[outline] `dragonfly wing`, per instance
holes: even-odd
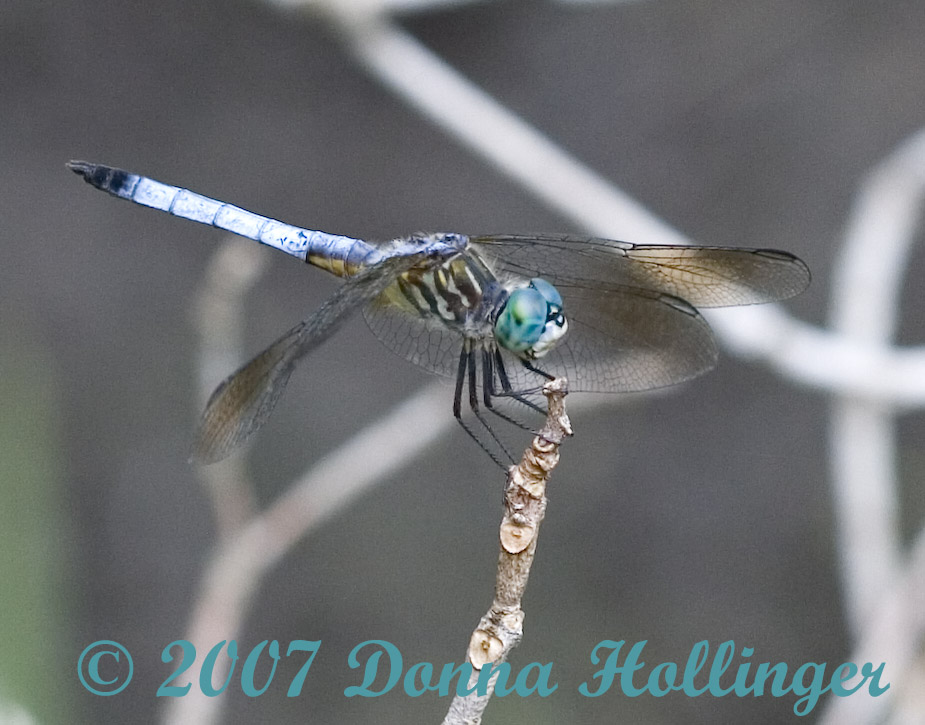
[[[445,377],[455,377],[457,373],[461,339],[460,334],[450,330],[437,315],[423,315],[404,301],[396,283],[389,287],[371,304],[363,309],[364,317],[370,329],[391,352],[429,371]]]
[[[198,463],[208,464],[223,459],[261,427],[270,415],[286,385],[296,362],[299,338],[305,321],[294,328],[221,383],[211,395],[200,420],[191,458]]]
[[[568,301],[569,329],[563,341],[535,363],[540,368],[551,373],[567,375],[571,390],[590,392],[631,392],[663,387],[691,379],[713,368],[717,358],[717,350],[710,327],[695,308],[680,298],[639,288],[612,287],[602,292],[582,286],[559,285],[559,291]],[[506,364],[514,388],[536,386],[539,381],[519,364]]]
[[[810,280],[809,270],[800,258],[779,250],[711,247],[667,247],[652,245],[638,245],[626,251],[626,258],[635,263],[631,273],[640,282],[646,282],[655,288],[680,297],[699,307],[715,307],[765,303],[789,298],[805,290]]]
[[[541,276],[557,285],[580,284],[596,287],[626,286],[656,291],[679,297],[698,307],[711,307],[761,303],[789,298],[803,291],[810,282],[810,271],[800,259],[786,252],[764,249],[667,245],[639,245],[611,240],[570,236],[490,236],[472,238],[475,248],[483,251],[486,258],[495,261],[495,270],[526,277]]]
[[[200,421],[192,458],[198,462],[211,463],[224,458],[260,428],[267,420],[287,383],[296,362],[324,342],[353,312],[379,295],[399,275],[418,265],[438,264],[443,258],[431,250],[389,257],[349,278],[337,290],[313,315],[293,328],[218,386],[210,398]]]

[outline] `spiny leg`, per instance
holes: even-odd
[[[476,372],[477,362],[476,351],[467,340],[464,350],[468,358],[469,405],[473,413],[492,438],[512,464],[515,462],[514,458],[483,416],[480,410]]]
[[[518,427],[523,430],[533,432],[533,429],[515,418],[495,408],[492,401],[493,397],[508,396],[525,404],[530,405],[528,401],[508,390],[502,393],[497,392],[495,385],[495,367],[492,354],[489,350],[482,349],[482,364],[483,378],[482,382],[483,400],[486,409],[507,422]],[[505,378],[501,383],[503,390],[506,379],[506,375],[502,367],[498,372]]]
[[[521,362],[525,368],[545,378],[549,381],[555,380],[555,376],[548,373],[539,368],[538,368],[533,365],[527,360],[522,359]]]
[[[505,396],[514,399],[545,417],[548,412],[538,405],[529,400],[523,394],[514,391],[507,375],[500,349],[496,347],[494,351],[495,361],[495,368],[498,374],[498,379],[501,386],[501,392],[492,392],[496,397]],[[546,377],[546,373],[539,373]]]
[[[463,385],[467,377],[467,371],[474,361],[470,359],[469,343],[465,341],[460,356],[454,397],[453,410],[454,416],[461,427],[498,466],[507,471],[508,467],[493,451],[489,449],[462,418],[461,402]],[[502,444],[502,449],[510,459],[510,455]],[[469,377],[474,381],[474,371]],[[497,440],[492,431],[492,436]],[[471,404],[471,392],[470,394],[470,406]],[[477,408],[477,398],[475,407]]]

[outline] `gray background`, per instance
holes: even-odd
[[[208,502],[185,458],[196,417],[192,307],[198,283],[221,234],[105,197],[65,171],[66,159],[83,158],[122,166],[304,226],[375,240],[433,228],[469,232],[573,231],[568,224],[422,119],[363,73],[324,23],[241,0],[141,3],[12,0],[0,9],[0,446],[0,565],[0,690],[50,722],[147,722],[157,716],[156,688],[173,669],[159,660],[163,645],[184,635],[197,580],[214,535]],[[783,247],[802,256],[814,271],[813,287],[787,307],[807,322],[824,322],[832,265],[854,193],[866,171],[920,126],[925,115],[925,3],[789,0],[657,1],[599,7],[516,1],[404,17],[404,26],[459,70],[584,161],[701,243]],[[753,662],[843,662],[851,653],[840,606],[825,455],[827,398],[725,355],[715,372],[671,394],[582,415],[551,486],[551,501],[527,598],[526,636],[514,662],[553,661],[560,688],[550,699],[498,699],[489,706],[489,722],[789,722],[794,698],[579,697],[576,686],[593,672],[587,656],[600,639],[647,640],[647,662],[682,661],[700,639],[754,647]],[[286,669],[260,699],[225,694],[223,722],[435,722],[448,704],[435,696],[344,699],[343,688],[359,680],[345,663],[352,646],[371,637],[395,642],[409,663],[459,661],[471,630],[490,602],[501,478],[461,432],[456,432],[296,548],[267,577],[239,638],[246,649],[264,639],[321,639],[324,643],[299,699],[285,698]],[[357,320],[303,366],[252,455],[260,500],[270,501],[305,467],[429,380],[426,374],[391,356]],[[247,352],[255,352],[320,304],[337,282],[268,249],[269,272],[248,299]],[[99,699],[82,691],[73,673],[77,654],[93,639],[118,639],[135,655],[135,682],[120,696]],[[901,427],[904,524],[910,530],[921,518],[922,420],[911,415]],[[919,256],[908,271],[900,340],[923,337]]]

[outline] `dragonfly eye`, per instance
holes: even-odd
[[[551,309],[556,308],[559,312],[563,307],[563,301],[561,296],[555,286],[541,278],[532,278],[529,283],[529,288],[533,289],[540,293],[548,303]]]
[[[504,307],[498,316],[494,329],[495,337],[498,344],[523,358],[530,359],[541,357],[554,347],[567,330],[567,322],[562,311],[562,299],[555,287],[544,280],[537,278],[530,281],[529,285],[512,291]]]

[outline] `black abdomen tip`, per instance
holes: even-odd
[[[99,164],[84,161],[74,160],[67,163],[67,167],[82,177],[88,183],[97,188],[114,194],[119,195],[132,175],[123,170]]]

